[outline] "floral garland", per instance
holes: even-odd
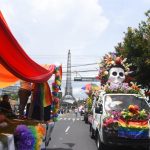
[[[15,145],[17,150],[32,150],[37,149],[35,150],[40,150],[40,147],[42,143],[43,137],[44,137],[46,132],[45,133],[45,128],[40,124],[36,125],[38,126],[30,126],[22,125],[18,125],[14,133]]]
[[[124,110],[120,112],[121,111],[112,111],[105,119],[104,117],[103,124],[104,132],[108,133],[107,136],[114,137],[123,137],[128,138],[139,139],[144,138],[142,139],[149,138],[149,132],[148,121],[150,118],[150,114],[146,111],[143,109],[144,110],[139,110],[139,107],[136,105],[130,105],[129,104],[128,109],[124,109]]]
[[[58,66],[60,67],[55,67],[55,73],[54,71],[55,75],[55,81],[56,82],[52,83],[52,92],[53,96],[52,111],[52,117],[53,121],[57,121],[58,119],[58,114],[59,104],[59,100],[60,96],[59,98],[59,92],[61,89],[62,74],[62,66]]]
[[[131,120],[137,121],[140,120],[146,120],[150,119],[150,114],[145,110],[144,109],[140,110],[139,111],[139,106],[135,105],[130,105],[129,104],[128,109],[124,109],[124,110],[120,112],[121,111],[112,111],[104,120],[104,126],[109,126],[109,124],[113,123],[119,120],[120,119],[125,119],[126,121]]]
[[[105,93],[125,93],[128,94],[126,93],[136,94],[143,95],[141,89],[140,90],[140,85],[137,85],[137,83],[130,82],[130,86],[128,83],[116,84],[117,85],[108,83],[102,88],[107,92]]]
[[[107,82],[108,76],[108,71],[109,71],[111,67],[120,66],[122,66],[124,68],[125,72],[125,73],[127,76],[130,70],[129,67],[132,65],[127,63],[126,62],[127,59],[122,57],[123,56],[116,56],[116,54],[112,53],[108,53],[110,54],[106,54],[103,58],[101,62],[99,64],[99,73],[98,77],[101,81],[103,85],[104,84]]]

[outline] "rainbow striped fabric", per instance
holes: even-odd
[[[149,127],[148,120],[140,120],[134,121],[128,120],[128,121],[121,119],[119,119],[118,122],[119,127],[118,132],[118,136],[121,137],[133,139],[148,139],[149,137]]]
[[[51,105],[52,101],[52,97],[51,93],[50,88],[47,82],[43,82],[45,83],[39,83],[35,84],[34,89],[34,94],[33,98],[35,102],[36,100],[36,103],[41,103],[43,107],[47,107],[47,106]]]

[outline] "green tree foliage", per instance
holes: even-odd
[[[10,98],[11,96],[11,99],[16,100],[18,100],[18,94],[11,94]]]
[[[142,21],[137,28],[128,27],[127,32],[123,34],[125,34],[125,36],[123,42],[119,43],[118,44],[115,48],[117,54],[127,58],[127,61],[133,65],[134,67],[131,69],[135,72],[134,76],[136,81],[137,82],[143,86],[141,87],[148,88],[146,89],[150,90],[150,10],[148,10],[145,14],[147,18],[147,20],[146,21]]]

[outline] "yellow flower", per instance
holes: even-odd
[[[133,117],[133,113],[129,112],[128,115],[131,117]]]

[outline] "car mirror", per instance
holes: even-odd
[[[102,107],[103,109],[102,105],[99,106],[95,108],[95,113],[102,114]]]

